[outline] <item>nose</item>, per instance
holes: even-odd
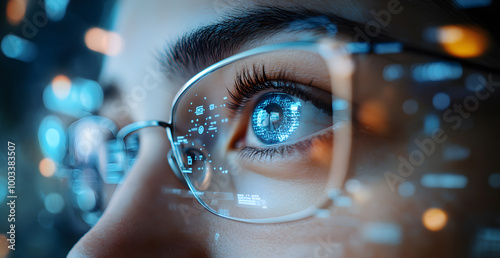
[[[168,163],[167,154],[169,150],[167,137],[164,130],[162,134],[153,132],[142,138],[139,154],[135,163],[123,183],[119,186],[102,217],[90,231],[82,237],[69,253],[67,257],[156,257],[160,256],[205,257],[207,253],[203,243],[204,227],[193,226],[187,227],[180,208],[176,208],[182,205],[193,206],[193,198],[182,198],[167,193],[166,189],[183,189],[183,185],[173,173]],[[190,222],[204,224],[199,217],[198,221],[191,218]]]

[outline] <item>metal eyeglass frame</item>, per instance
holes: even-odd
[[[255,55],[287,49],[292,50],[311,50],[318,53],[324,50],[325,46],[322,42],[316,41],[297,41],[263,46],[242,52],[222,60],[206,68],[187,81],[177,93],[172,104],[170,118],[168,122],[153,120],[135,122],[124,127],[117,133],[117,141],[125,146],[125,138],[132,133],[138,130],[149,127],[164,127],[171,145],[171,148],[168,154],[168,160],[169,164],[177,178],[190,189],[194,196],[203,207],[215,215],[225,218],[242,222],[253,223],[276,223],[299,220],[314,215],[318,209],[325,206],[323,201],[320,205],[310,207],[296,213],[278,217],[261,219],[249,219],[237,218],[217,213],[202,200],[196,190],[187,177],[180,169],[182,166],[179,161],[181,156],[180,150],[175,145],[173,139],[172,131],[174,127],[175,115],[178,102],[191,87],[195,85],[201,80],[212,73],[236,61]],[[325,197],[325,202],[330,201],[339,194],[339,189],[332,189]]]
[[[218,213],[208,206],[199,196],[193,186],[189,182],[186,175],[180,170],[181,165],[176,156],[181,158],[178,148],[175,147],[172,135],[174,116],[177,106],[178,101],[191,87],[210,74],[238,60],[248,57],[268,52],[287,49],[302,50],[314,50],[319,52],[324,47],[330,44],[323,44],[321,40],[314,40],[310,41],[303,41],[289,42],[263,46],[248,50],[232,56],[216,63],[204,69],[189,80],[177,93],[172,104],[170,120],[166,122],[153,120],[137,122],[127,125],[118,132],[117,137],[118,141],[124,143],[124,138],[135,131],[148,127],[164,127],[172,147],[168,155],[168,162],[174,173],[191,191],[200,204],[212,213],[218,216],[237,221],[253,223],[277,223],[297,220],[311,216],[317,211],[325,207],[326,201],[331,203],[327,205],[332,205],[332,201],[341,194],[341,190],[335,188],[331,188],[323,205],[312,206],[312,207],[290,215],[267,219],[241,219],[223,215]],[[401,47],[400,51],[404,50],[410,52],[417,54],[431,55],[437,58],[453,61],[457,61],[466,66],[473,67],[480,70],[492,71],[499,73],[498,69],[486,66],[476,63],[451,56],[424,50],[397,42]],[[345,47],[342,50],[347,54],[368,54],[373,53],[373,46],[380,43],[382,44],[388,42],[377,42],[373,43],[361,42],[343,42]],[[347,170],[347,164],[340,168]]]

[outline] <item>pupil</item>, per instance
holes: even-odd
[[[252,114],[252,126],[255,134],[261,142],[268,144],[280,143],[288,139],[290,135],[294,133],[299,124],[300,108],[300,103],[293,100],[291,96],[283,93],[268,93],[260,98]]]
[[[264,109],[267,113],[266,119],[263,124],[265,125],[268,124],[270,133],[271,132],[273,132],[280,128],[282,124],[283,120],[283,110],[281,106],[275,103],[270,103],[269,105],[264,108]]]

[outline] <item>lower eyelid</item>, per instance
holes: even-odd
[[[231,155],[235,155],[234,161],[238,167],[245,171],[251,171],[269,177],[281,180],[294,179],[311,179],[311,173],[316,173],[324,171],[329,171],[331,164],[331,159],[333,148],[333,131],[330,130],[321,135],[316,136],[295,144],[285,146],[285,152],[278,154],[270,154],[265,152],[266,149],[257,149],[245,148],[237,151]],[[300,148],[306,146],[307,144],[307,148]]]
[[[333,127],[331,126],[315,133],[298,139],[294,143],[282,144],[277,144],[268,146],[258,147],[244,147],[239,150],[240,158],[247,158],[253,161],[268,161],[264,159],[272,159],[278,154],[282,159],[286,159],[291,158],[285,155],[302,154],[310,151],[313,146],[313,142],[318,141],[327,141],[332,140],[333,136]]]

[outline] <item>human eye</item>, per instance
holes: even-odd
[[[314,86],[315,82],[319,75],[310,73],[306,76],[298,69],[287,70],[287,66],[275,67],[270,71],[264,64],[261,68],[254,66],[250,69],[245,68],[237,74],[233,89],[229,91],[230,100],[229,107],[233,110],[235,118],[240,123],[235,132],[236,138],[232,140],[232,148],[239,153],[240,162],[268,162],[280,160],[301,159],[301,155],[306,155],[311,151],[311,147],[314,143],[331,141],[333,134],[333,128],[332,94],[326,89],[322,89]]]
[[[323,202],[333,162],[334,139],[343,128],[349,128],[349,110],[345,101],[344,106],[335,104],[340,98],[333,92],[329,68],[323,56],[309,49],[286,48],[278,50],[229,59],[206,69],[189,81],[178,95],[173,111],[173,125],[172,129],[173,149],[179,167],[190,187],[197,192],[197,197],[215,213],[242,219],[263,219],[294,214]]]

